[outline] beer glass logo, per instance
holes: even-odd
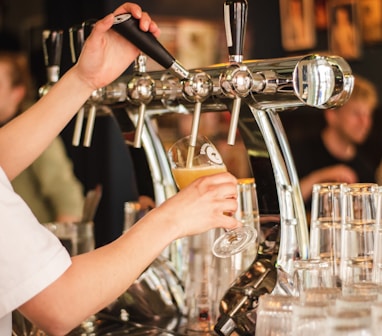
[[[220,165],[223,164],[223,161],[221,156],[214,146],[208,143],[204,143],[201,147],[200,152],[202,154],[207,155],[208,158],[212,163]]]

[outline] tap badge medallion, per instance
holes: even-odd
[[[214,146],[208,143],[206,143],[202,145],[200,150],[200,154],[207,155],[208,158],[212,163],[220,165],[223,164],[223,161],[221,156]]]

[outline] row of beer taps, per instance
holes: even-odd
[[[351,76],[341,77],[347,79],[349,83],[339,83],[344,87],[339,90],[343,95],[340,99],[331,96],[338,88],[330,87],[324,91],[320,88],[317,92],[308,87],[309,83],[304,83],[307,72],[312,72],[313,67],[320,68],[320,76],[326,66],[327,82],[336,78],[334,66],[340,63],[340,72],[351,72],[347,64],[339,58],[312,56],[303,59],[299,57],[271,63],[267,61],[243,61],[243,54],[248,7],[247,0],[227,0],[224,4],[224,19],[228,49],[228,63],[209,66],[203,69],[187,70],[165,48],[152,34],[143,32],[138,28],[138,21],[129,14],[123,14],[116,17],[113,29],[138,46],[143,52],[136,60],[133,73],[125,83],[119,82],[94,91],[83,108],[78,111],[72,142],[74,146],[79,146],[85,111],[85,106],[89,107],[83,146],[90,146],[97,105],[109,105],[124,102],[138,108],[134,147],[141,147],[141,138],[144,116],[148,105],[156,101],[162,103],[163,108],[169,108],[174,101],[187,106],[193,110],[193,121],[191,131],[191,146],[195,142],[203,103],[207,103],[207,110],[211,108],[208,103],[215,104],[214,111],[220,105],[220,109],[227,109],[228,102],[231,118],[227,141],[229,145],[234,145],[241,105],[243,100],[251,100],[250,104],[260,108],[287,108],[304,104],[322,106],[341,103],[347,99],[347,95],[351,90]],[[43,44],[48,81],[39,91],[40,95],[45,94],[58,79],[59,75],[63,31],[43,31]],[[72,61],[75,63],[95,21],[89,20],[81,24],[71,27],[69,32]],[[159,72],[159,76],[146,71],[146,61],[147,55],[169,71],[168,73]],[[276,93],[291,94],[287,101],[284,98],[281,104],[269,103],[269,96]],[[265,105],[257,100],[259,93],[267,96]]]

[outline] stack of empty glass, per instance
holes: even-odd
[[[280,301],[277,294],[272,301],[266,295],[260,298],[256,324],[260,335],[290,335],[297,336],[312,333],[316,335],[379,335],[382,325],[382,187],[372,183],[343,184],[337,183],[322,183],[313,186],[310,234],[310,259],[293,261],[293,294]],[[284,332],[279,331],[279,323],[266,322],[269,316],[277,317],[281,313],[283,322],[288,315],[288,326],[284,326]],[[280,311],[279,307],[288,307]]]

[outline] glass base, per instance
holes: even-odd
[[[254,242],[257,236],[257,233],[255,229],[249,226],[245,226],[228,231],[224,234],[216,239],[213,246],[212,251],[214,255],[218,257],[223,258],[229,257],[242,251],[247,248],[250,243]]]

